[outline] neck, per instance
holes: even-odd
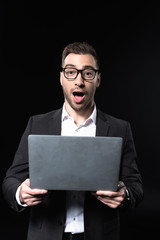
[[[89,107],[85,108],[87,109],[77,110],[73,109],[70,105],[65,102],[65,107],[68,114],[73,118],[76,125],[78,126],[86,121],[92,113],[94,109],[94,103]]]

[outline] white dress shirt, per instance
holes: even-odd
[[[82,191],[67,191],[66,198],[66,220],[65,227],[64,231],[66,232],[79,233],[84,232],[84,203],[85,193]],[[74,121],[68,114],[66,110],[64,104],[62,114],[61,135],[64,136],[95,136],[96,132],[96,114],[97,116],[96,105],[91,115],[84,123],[77,126]]]
[[[66,220],[65,227],[64,231],[66,232],[79,233],[84,232],[84,204],[85,192],[81,191],[67,191],[66,198]],[[61,135],[64,136],[95,136],[96,134],[96,119],[97,113],[96,106],[94,106],[94,109],[90,117],[83,123],[78,126],[75,123],[73,119],[68,114],[65,108],[65,105],[63,105],[62,113],[61,126]],[[24,206],[22,207],[27,207],[27,205],[26,204],[22,204],[19,199],[19,194],[20,186],[19,186],[16,193],[16,199],[19,205]]]

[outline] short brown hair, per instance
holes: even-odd
[[[98,68],[99,68],[99,60],[97,54],[95,50],[91,45],[86,42],[73,42],[75,43],[68,44],[64,49],[62,53],[62,67],[64,62],[64,61],[68,54],[69,55],[70,53],[79,54],[91,54],[94,58]]]

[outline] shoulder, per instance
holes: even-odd
[[[107,131],[109,137],[110,136],[121,137],[125,138],[125,137],[129,131],[130,133],[131,131],[130,123],[128,121],[118,118],[115,117],[105,113],[99,110],[97,112],[97,126],[99,130],[100,128],[102,132],[102,127],[104,132]]]
[[[103,120],[108,122],[110,126],[111,125],[119,125],[126,126],[129,122],[125,120],[118,118],[115,117],[106,113],[105,113],[98,109],[97,113],[97,117],[102,119]]]
[[[27,127],[30,130],[27,130],[31,133],[38,134],[50,134],[50,132],[53,132],[53,129],[58,129],[60,128],[61,118],[62,109],[57,109],[59,110],[55,110],[42,114],[34,115],[30,117]]]
[[[54,110],[51,111],[46,113],[34,115],[30,117],[33,121],[46,121],[50,119],[56,118],[61,116],[62,111],[61,107],[60,109]]]

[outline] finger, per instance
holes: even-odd
[[[33,202],[38,201],[38,204],[40,200],[40,203],[44,198],[44,197],[48,191],[39,190],[33,191],[28,187],[26,188],[22,186],[20,191],[20,195],[19,195],[21,203],[24,203],[30,206],[32,205],[31,202]],[[29,205],[28,203],[29,201]]]
[[[23,202],[29,206],[33,205],[34,204],[35,205],[42,202],[43,201],[43,197],[34,197],[30,195],[26,194],[24,197],[23,201],[25,201]]]
[[[23,182],[29,187],[30,187],[30,179],[28,178]]]
[[[21,184],[20,193],[23,198],[24,198],[26,194],[31,195],[32,195],[32,189],[30,187],[29,179],[27,179]]]
[[[31,189],[30,186],[30,179],[29,178],[25,180],[22,184],[23,185],[21,185],[25,192],[26,191],[28,194],[33,195],[40,195],[43,194],[41,195],[46,194],[49,192],[45,189],[36,189],[38,188]]]
[[[126,186],[125,185],[123,181],[119,181],[118,184],[118,188],[122,188]]]
[[[48,190],[42,189],[31,189],[30,194],[31,195],[35,195],[33,196],[38,195],[44,195],[48,193]]]
[[[123,181],[119,181],[118,186],[118,190],[119,192],[123,192],[125,195],[126,187]]]
[[[30,200],[26,201],[26,204],[29,206],[34,206],[39,204],[42,203],[42,200],[40,199],[36,200],[32,201],[34,200]]]
[[[41,199],[43,200],[46,196],[46,194],[32,194],[25,192],[23,194],[23,199],[38,199],[36,200]]]
[[[43,195],[48,193],[48,191],[44,189],[32,189],[28,186],[22,183],[21,188],[22,193],[26,193],[32,196],[37,195]]]
[[[109,198],[111,197],[98,196],[97,198],[100,200],[102,200],[106,202],[110,203],[114,202],[113,203],[115,202],[116,203],[121,203],[123,201],[123,197],[121,196],[122,197]]]
[[[119,200],[120,201],[116,200],[113,200],[108,198],[98,197],[97,197],[99,201],[100,201],[104,204],[107,205],[112,208],[116,208],[121,205],[121,201]]]
[[[118,192],[108,191],[102,191],[100,190],[96,192],[96,195],[108,197],[114,198],[115,197],[123,195],[122,194],[122,192]]]
[[[116,209],[117,208],[121,205],[120,203],[116,203],[110,202],[112,203],[106,203],[102,201],[102,203],[108,206],[108,207]]]

